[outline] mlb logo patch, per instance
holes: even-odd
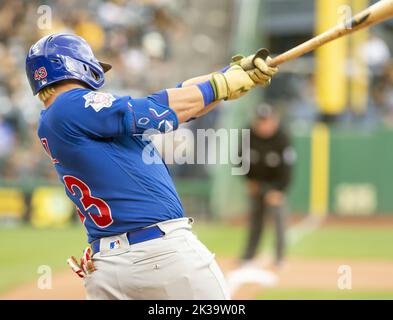
[[[110,108],[113,104],[113,102],[117,100],[116,99],[113,95],[105,93],[97,92],[91,92],[83,96],[85,100],[85,108],[87,108],[92,107],[96,112],[100,112],[102,109],[106,108]]]
[[[112,250],[120,248],[121,242],[120,244],[120,240],[118,240],[111,242],[109,245],[109,249]]]

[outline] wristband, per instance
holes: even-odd
[[[215,93],[212,85],[210,81],[207,81],[203,83],[197,85],[201,92],[203,96],[204,100],[205,107],[216,101]]]

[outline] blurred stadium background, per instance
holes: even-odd
[[[276,55],[337,23],[347,4],[357,12],[371,4],[368,0],[123,0],[102,1],[53,0],[1,0],[0,8],[0,298],[83,298],[82,284],[66,268],[65,259],[81,252],[87,241],[71,204],[65,197],[49,160],[42,150],[35,133],[40,107],[38,100],[32,97],[24,72],[24,58],[29,46],[43,35],[66,30],[85,37],[103,60],[114,63],[114,70],[109,76],[106,89],[115,93],[139,96],[172,86],[182,80],[218,69],[225,65],[235,52],[251,53],[265,45]],[[282,111],[286,128],[291,134],[298,157],[289,199],[291,211],[288,235],[289,243],[287,264],[277,272],[278,282],[273,285],[247,284],[235,293],[237,298],[260,299],[393,299],[393,80],[392,39],[393,21],[342,40],[284,66],[269,90],[262,90],[236,103],[227,104],[202,119],[190,124],[190,128],[246,128],[256,106],[264,100]],[[188,166],[171,166],[188,215],[197,218],[196,234],[217,254],[219,262],[227,273],[234,270],[245,242],[248,202],[243,178],[231,176],[230,166]],[[41,265],[49,265],[54,273],[53,290],[38,290],[36,285]],[[342,291],[337,288],[338,270],[342,264],[353,268],[353,289]],[[49,5],[52,13],[52,29],[37,28],[39,5]],[[261,251],[261,265],[267,265],[271,238],[270,231]]]

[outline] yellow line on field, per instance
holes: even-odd
[[[312,132],[311,151],[311,162],[310,207],[310,211],[312,215],[319,218],[324,217],[328,214],[329,191],[330,147],[330,132],[328,126],[325,124],[320,123],[315,125]]]

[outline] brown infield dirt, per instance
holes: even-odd
[[[273,288],[287,290],[295,289],[302,290],[319,290],[334,291],[338,290],[337,283],[339,277],[338,268],[343,265],[347,265],[352,268],[353,284],[353,290],[376,291],[393,291],[393,262],[387,261],[383,261],[373,262],[360,260],[304,259],[290,259],[279,271],[275,271],[279,278],[277,285]],[[55,274],[52,281],[52,290],[38,290],[36,283],[31,283],[12,290],[7,293],[0,296],[0,299],[18,299],[57,300],[61,299],[68,300],[81,300],[85,299],[85,295],[82,281],[75,276],[71,271],[66,270],[60,273]],[[252,300],[262,293],[263,299],[263,292],[265,288],[259,285],[250,283],[242,286],[232,297],[236,300]],[[225,274],[236,269],[238,267],[235,260],[228,258],[220,258],[219,263]]]

